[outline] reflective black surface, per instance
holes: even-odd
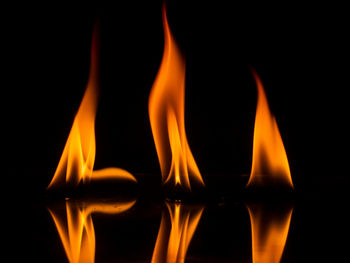
[[[294,200],[287,202],[276,195],[276,199],[263,202],[230,198],[225,198],[213,200],[182,202],[167,201],[159,197],[148,198],[143,194],[132,197],[110,197],[106,198],[96,197],[90,199],[88,195],[78,198],[50,198],[44,196],[19,200],[11,206],[5,216],[10,220],[6,225],[10,231],[6,231],[5,239],[13,262],[22,262],[26,260],[38,262],[69,262],[52,216],[49,210],[65,220],[67,219],[67,204],[74,204],[78,210],[73,211],[73,215],[77,216],[77,211],[98,205],[117,203],[136,200],[135,204],[120,213],[107,213],[92,209],[91,217],[94,229],[96,249],[95,254],[95,262],[151,262],[155,250],[155,246],[161,226],[162,216],[166,222],[169,238],[171,226],[178,225],[194,209],[198,212],[198,207],[203,210],[188,247],[184,262],[252,262],[252,238],[251,219],[246,205],[260,206],[264,215],[260,225],[267,227],[261,231],[265,237],[269,236],[267,225],[280,216],[275,212],[282,213],[289,207],[293,207],[287,238],[280,262],[320,262],[326,260],[342,260],[346,258],[347,248],[346,238],[349,230],[347,215],[347,204],[345,200],[345,192],[331,190],[327,192],[322,190],[300,192]],[[175,222],[171,221],[170,212],[174,215],[176,205],[185,209],[180,212],[180,221]]]

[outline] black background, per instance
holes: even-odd
[[[345,236],[346,225],[344,203],[322,202],[336,196],[344,198],[349,184],[348,161],[348,46],[348,15],[344,6],[306,3],[257,4],[252,2],[229,4],[224,1],[178,1],[168,1],[168,18],[170,27],[186,59],[186,129],[189,143],[205,182],[207,175],[223,174],[234,176],[250,173],[256,92],[249,65],[256,69],[264,84],[270,106],[276,117],[288,156],[296,189],[305,189],[308,201],[296,205],[284,258],[285,262],[321,261],[325,256],[343,258],[346,249],[341,237]],[[2,192],[9,192],[3,203],[23,195],[27,197],[43,193],[54,173],[85,89],[89,68],[91,33],[98,13],[101,20],[101,77],[100,98],[96,122],[96,169],[115,165],[136,174],[152,174],[160,177],[159,167],[148,118],[148,97],[162,57],[163,47],[163,33],[161,17],[161,1],[118,1],[113,4],[100,2],[33,4],[6,6],[2,8],[3,77],[1,88],[2,108],[3,151],[5,158],[2,167]],[[14,205],[15,215],[4,210],[4,214],[21,234],[12,236],[13,242],[8,241],[18,255],[18,246],[26,249],[22,256],[48,262],[47,258],[64,259],[63,249],[45,207],[26,203],[26,199],[18,199]],[[245,210],[240,208],[237,214],[229,207],[230,216],[209,208],[210,217],[200,224],[198,229],[207,231],[209,240],[217,240],[213,226],[219,226],[218,238],[235,219],[243,228],[232,235],[243,239],[242,259],[250,255],[248,218]],[[150,212],[143,213],[148,218],[146,228],[142,217],[135,229],[134,221],[127,220],[129,228],[124,228],[127,244],[134,244],[133,240],[139,240],[146,258],[150,258],[159,222],[159,206],[155,216]],[[211,247],[204,246],[199,252],[207,251],[213,257]],[[111,225],[118,228],[114,221],[103,228],[109,233]],[[96,231],[105,225],[96,219]],[[202,247],[196,238],[191,247]],[[227,218],[224,225],[220,219]],[[98,256],[105,255],[97,251]]]
[[[347,161],[347,112],[348,62],[347,17],[342,6],[301,3],[257,4],[252,2],[229,4],[223,1],[168,1],[168,18],[171,29],[186,59],[186,130],[190,146],[205,180],[206,174],[228,174],[233,176],[250,172],[256,96],[255,85],[248,66],[254,67],[263,81],[271,109],[276,116],[289,160],[295,187],[317,187],[318,182],[336,182],[335,189],[348,182]],[[101,76],[100,97],[96,123],[96,138],[97,148],[95,169],[116,165],[133,173],[161,174],[148,119],[148,97],[162,57],[163,47],[163,33],[161,17],[161,1],[119,1],[115,4],[90,2],[79,5],[60,3],[6,7],[3,34],[5,64],[3,92],[3,124],[6,161],[4,168],[9,188],[32,193],[43,191],[52,178],[84,91],[88,75],[91,37],[92,30],[98,13],[101,23]]]

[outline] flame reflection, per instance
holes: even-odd
[[[249,204],[247,206],[251,223],[252,247],[252,255],[253,263],[279,263],[281,259],[287,238],[293,209],[293,207],[277,207],[258,204]]]
[[[188,143],[185,128],[184,114],[185,100],[185,63],[183,58],[170,31],[166,15],[166,9],[164,4],[163,6],[164,47],[163,58],[149,97],[149,115],[152,132],[160,165],[163,183],[178,186],[185,190],[191,190],[191,184],[195,183],[200,186],[204,186],[204,183]]]
[[[178,263],[185,262],[187,250],[201,217],[204,207],[200,205],[193,205],[177,203],[170,203],[166,202],[167,211],[163,211],[160,227],[153,254],[151,263]]]
[[[119,168],[108,168],[97,171],[93,171],[95,160],[96,151],[95,134],[95,120],[97,111],[98,87],[99,78],[98,69],[98,27],[95,26],[92,40],[91,51],[90,71],[86,89],[81,103],[75,118],[65,146],[58,165],[48,188],[66,185],[77,185],[81,182],[85,183],[93,179],[99,179],[116,178],[130,180],[136,182],[136,179],[128,172]]]
[[[70,263],[93,263],[95,260],[95,233],[92,218],[92,213],[114,214],[118,214],[129,210],[136,202],[136,200],[131,201],[104,203],[106,202],[80,202],[76,200],[72,201],[68,200],[65,203],[65,209],[59,209],[58,207],[48,208],[48,210],[52,217],[56,227],[68,259]]]

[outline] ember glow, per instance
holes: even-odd
[[[252,167],[250,177],[247,186],[257,186],[284,185],[293,188],[293,184],[288,161],[286,153],[278,127],[276,120],[272,113],[270,112],[265,92],[261,80],[256,72],[253,70],[253,74],[257,87],[258,98],[256,112],[254,132]]]
[[[98,44],[98,31],[97,26],[95,26],[94,32],[92,40],[91,52],[90,71],[86,89],[81,103],[75,118],[69,135],[61,157],[55,173],[48,187],[48,188],[66,185],[77,185],[81,182],[85,183],[95,179],[117,178],[124,179],[136,182],[136,178],[128,172],[119,168],[109,168],[93,171],[96,153],[95,132],[95,121],[97,109],[98,91]]]
[[[181,187],[186,190],[191,190],[191,185],[193,182],[204,187],[204,183],[187,141],[185,129],[184,113],[185,101],[185,63],[170,31],[167,20],[165,4],[163,6],[164,47],[163,59],[149,97],[149,115],[152,132],[157,152],[160,165],[163,183]]]
[[[177,203],[166,203],[166,206],[169,212],[163,212],[160,227],[153,254],[151,263],[181,263],[185,262],[187,250],[201,217],[204,207],[197,205],[192,205]]]
[[[251,223],[252,247],[252,255],[253,263],[279,263],[281,259],[287,238],[292,214],[293,208],[282,209],[278,208],[278,211],[274,211],[261,205],[247,205]]]
[[[118,214],[126,211],[132,207],[136,202],[136,200],[125,202],[102,203],[98,202],[87,202],[71,201],[67,200],[65,206],[65,211],[60,209],[53,209],[55,208],[48,209],[51,215],[56,227],[68,259],[70,263],[91,263],[95,262],[95,232],[92,217],[92,213],[114,214]]]

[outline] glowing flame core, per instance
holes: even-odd
[[[95,132],[95,121],[97,109],[98,91],[98,47],[97,43],[98,39],[98,33],[97,26],[95,26],[91,48],[91,56],[89,77],[84,95],[78,111],[76,115],[64,149],[54,175],[48,187],[49,188],[56,186],[69,185],[77,185],[81,182],[86,183],[93,179],[99,179],[116,178],[130,180],[136,182],[136,179],[128,172],[119,168],[109,168],[93,171],[96,153]]]
[[[162,62],[150,94],[149,101],[149,114],[152,132],[159,160],[162,175],[163,183],[167,183],[181,186],[187,190],[191,190],[191,180],[204,187],[204,183],[187,141],[184,118],[185,94],[185,63],[175,42],[169,28],[166,15],[166,9],[163,5],[164,46],[164,50]]]
[[[286,185],[293,188],[293,184],[286,152],[282,140],[277,124],[276,119],[270,111],[264,89],[261,80],[256,72],[252,70],[255,81],[257,86],[258,98],[256,110],[255,124],[254,131],[253,150],[252,167],[250,177],[247,186],[255,185],[259,186],[263,185],[276,184]]]

